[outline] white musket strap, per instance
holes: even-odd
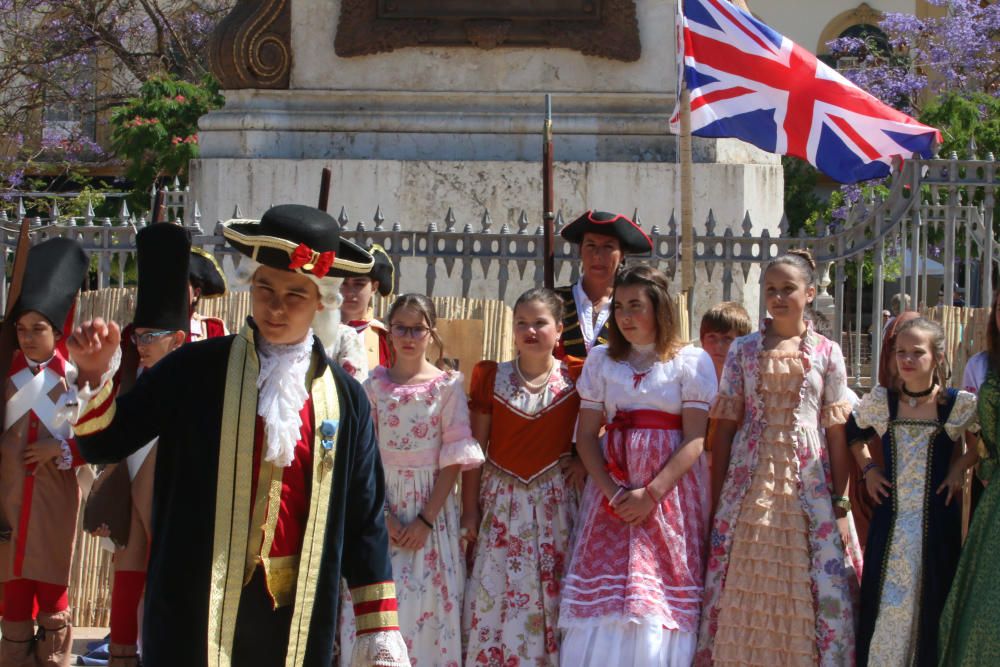
[[[35,375],[29,367],[21,370],[11,378],[16,389],[15,393],[7,403],[4,428],[9,428],[31,410],[54,437],[65,439],[70,436],[69,425],[56,419],[56,404],[49,397],[50,393],[63,378],[57,373],[47,367]]]

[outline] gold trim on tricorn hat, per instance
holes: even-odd
[[[260,264],[279,269],[287,270],[320,279],[328,277],[341,278],[356,275],[367,275],[375,265],[372,256],[363,248],[339,235],[339,226],[336,220],[323,211],[304,205],[289,204],[272,207],[258,220],[235,219],[222,223],[224,236],[232,247]]]
[[[378,293],[384,297],[390,295],[394,289],[395,277],[395,268],[392,261],[384,247],[378,244],[372,244],[368,251],[372,256],[375,264],[369,273],[370,278],[379,282]]]
[[[228,292],[228,284],[223,271],[213,254],[202,248],[192,245],[189,272],[189,277],[197,279],[201,287],[200,299],[207,299],[219,298]]]

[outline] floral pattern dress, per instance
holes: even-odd
[[[712,528],[701,629],[696,665],[852,665],[854,661],[855,624],[861,557],[856,535],[844,546],[833,511],[831,470],[822,428],[846,423],[852,407],[841,348],[809,328],[797,352],[763,351],[763,331],[736,340],[728,355],[712,417],[742,423],[731,447],[729,466]]]
[[[471,434],[467,402],[461,373],[448,371],[427,382],[409,385],[393,383],[384,367],[376,367],[364,384],[372,409],[386,481],[386,510],[405,525],[415,520],[429,498],[440,469],[457,464],[464,470],[479,466],[485,461],[481,450]],[[434,522],[434,528],[421,550],[402,549],[390,543],[390,556],[397,595],[400,630],[406,643],[412,666],[459,667],[462,656],[461,620],[465,582],[465,563],[460,547],[460,515],[457,494],[451,493]],[[351,655],[356,634],[351,604],[344,602],[341,629],[341,655]]]
[[[581,500],[580,527],[563,590],[559,623],[564,632],[560,663],[567,666],[630,667],[690,664],[696,643],[702,599],[704,552],[708,518],[708,465],[703,455],[664,497],[642,524],[631,527],[607,508],[603,492],[589,479]],[[615,425],[614,458],[625,478],[622,483],[632,489],[644,487],[659,473],[683,444],[681,413],[684,408],[708,410],[717,390],[716,369],[705,351],[685,346],[672,359],[655,363],[647,372],[637,372],[625,361],[614,360],[603,345],[592,348],[577,386],[582,408],[603,411],[607,420]],[[673,426],[648,427],[656,414]],[[609,461],[610,435],[603,444],[605,461]]]
[[[561,587],[569,562],[572,533],[577,511],[577,491],[567,484],[560,463],[570,453],[579,404],[574,378],[580,367],[563,362],[555,366],[542,390],[530,393],[519,380],[512,362],[497,363],[481,362],[474,368],[470,404],[472,411],[491,415],[490,438],[480,491],[482,516],[471,575],[467,586],[464,625],[468,642],[466,665],[554,667],[559,661],[558,621]]]

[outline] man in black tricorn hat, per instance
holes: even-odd
[[[566,305],[563,321],[563,330],[557,355],[585,358],[593,345],[607,343],[607,321],[610,314],[610,304],[615,280],[626,254],[646,254],[652,251],[652,241],[635,222],[621,214],[590,210],[563,228],[560,233],[564,239],[578,245],[582,269],[580,279],[576,284],[557,288],[556,292],[562,297]]]
[[[268,210],[260,221],[234,220],[224,223],[223,235],[244,256],[239,269],[251,282],[252,316],[239,334],[185,345],[141,376],[128,394],[112,401],[111,364],[119,336],[118,324],[94,320],[76,329],[69,345],[79,369],[80,400],[74,420],[82,454],[94,462],[118,461],[159,436],[143,639],[144,665],[267,667],[282,665],[328,667],[332,662],[340,577],[350,586],[361,636],[351,663],[358,665],[410,665],[398,625],[385,522],[383,475],[367,399],[360,385],[327,358],[321,342],[312,334],[313,318],[339,303],[339,278],[370,271],[372,256],[338,235],[336,222],[323,212],[305,206],[283,205]]]

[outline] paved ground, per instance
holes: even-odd
[[[75,627],[73,630],[73,651],[74,655],[73,664],[76,664],[76,655],[88,652],[87,645],[90,642],[102,639],[108,634],[108,628],[82,627]]]

